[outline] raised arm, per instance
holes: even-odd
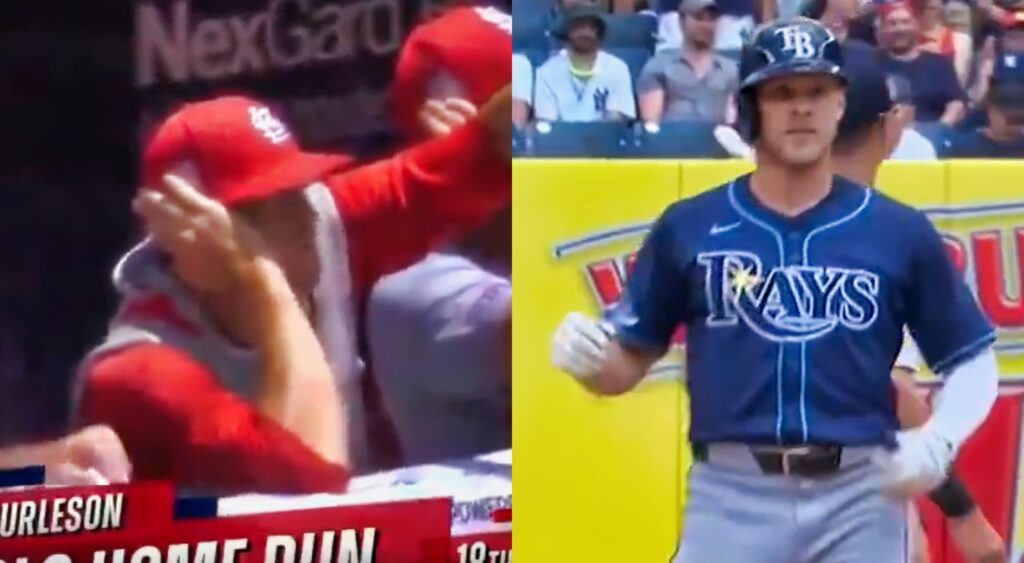
[[[327,183],[336,201],[346,233],[359,290],[365,293],[379,277],[412,264],[431,250],[482,225],[499,210],[511,202],[511,88],[506,87],[481,108],[477,117],[446,136],[432,139],[389,158],[328,179]]]

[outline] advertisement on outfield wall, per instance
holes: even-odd
[[[215,2],[184,0],[138,0],[134,5],[134,84],[141,97],[141,135],[145,135],[154,124],[182,102],[225,93],[246,93],[270,103],[295,129],[305,147],[319,150],[364,148],[366,144],[385,143],[390,133],[386,94],[397,54],[405,37],[432,5],[432,0],[226,0]]]
[[[598,314],[618,301],[641,241],[655,218],[673,200],[698,193],[749,170],[750,164],[734,162],[540,162],[516,162],[515,248],[533,247],[518,256],[513,270],[521,293],[537,296],[523,315],[516,313],[515,440],[546,442],[539,451],[555,451],[549,444],[571,439],[557,429],[576,429],[584,457],[592,450],[595,458],[572,461],[590,469],[590,481],[612,481],[602,491],[631,491],[628,498],[608,492],[595,492],[607,509],[596,518],[608,519],[607,514],[627,514],[632,518],[614,517],[618,536],[629,535],[631,547],[613,555],[617,547],[602,544],[588,561],[609,561],[643,552],[644,560],[667,560],[674,549],[682,523],[679,508],[685,501],[685,474],[690,462],[686,438],[686,399],[679,382],[684,381],[685,334],[677,333],[677,349],[653,369],[646,384],[629,395],[613,399],[592,398],[564,381],[550,364],[548,339],[561,317],[572,310]],[[1024,198],[1012,178],[1024,172],[1024,164],[1013,170],[990,164],[889,164],[879,178],[879,188],[889,195],[917,207],[930,217],[944,238],[951,257],[998,331],[997,351],[1003,378],[1002,396],[988,422],[965,447],[957,467],[988,516],[1011,545],[1014,562],[1024,555],[1024,486],[1020,385],[1024,381]],[[534,467],[518,468],[527,484],[516,483],[519,519],[531,521],[533,502],[540,506],[542,491],[574,499],[573,484],[543,474],[533,477]],[[934,561],[957,561],[943,537],[945,525],[928,526]],[[539,545],[516,546],[522,557],[558,548],[538,538]],[[923,374],[921,385],[932,388],[935,376]],[[942,522],[925,506],[926,522]],[[530,209],[529,219],[520,219],[520,209]],[[579,527],[608,525],[588,520]],[[521,221],[529,221],[529,231],[522,234]],[[546,292],[536,291],[542,283],[551,288]],[[662,527],[651,524],[655,518],[664,520]],[[522,532],[520,537],[530,539],[535,532]],[[616,435],[593,435],[603,429]]]

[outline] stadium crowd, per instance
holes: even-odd
[[[845,59],[862,58],[887,70],[891,94],[905,126],[903,136],[891,158],[902,160],[933,160],[939,158],[1018,158],[1024,156],[1024,3],[1013,0],[885,0],[613,0],[514,0],[513,72],[515,137],[512,144],[518,157],[749,157],[752,152],[735,128],[739,54],[745,37],[761,22],[800,14],[823,22],[842,45]]]

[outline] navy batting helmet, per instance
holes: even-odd
[[[740,115],[747,137],[753,141],[757,135],[756,101],[754,95],[756,85],[773,78],[801,74],[820,74],[834,77],[845,85],[846,81],[842,71],[842,55],[839,43],[831,32],[819,22],[802,16],[770,22],[756,29],[748,42],[744,45],[740,63]]]

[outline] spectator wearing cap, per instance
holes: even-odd
[[[632,119],[636,118],[636,104],[630,72],[625,62],[600,49],[606,30],[606,23],[599,9],[586,5],[575,5],[566,9],[554,36],[566,43],[566,48],[541,65],[536,74],[534,102],[535,118],[540,121],[564,121],[587,122]]]
[[[862,15],[862,10],[858,0],[811,0],[804,5],[801,15],[809,18],[818,20],[831,31],[841,46],[844,64],[879,64],[880,52],[874,45],[852,35],[851,29]]]
[[[877,14],[877,3],[858,0],[804,0],[801,6],[800,15],[820,21],[831,30],[840,42],[846,42],[850,40],[857,40],[872,46],[876,45],[875,25]]]
[[[895,118],[900,126],[902,131],[899,141],[889,157],[893,160],[916,161],[933,161],[938,158],[936,148],[926,137],[913,128],[914,116],[914,111],[911,88],[909,83],[905,78],[893,75],[888,77],[887,81],[890,95],[895,111]]]
[[[244,97],[224,97],[185,106],[159,126],[143,155],[144,187],[135,203],[150,236],[120,259],[113,276],[122,301],[104,342],[91,351],[80,365],[74,403],[76,424],[107,424],[121,437],[137,479],[169,480],[184,489],[208,493],[341,491],[354,472],[373,470],[372,439],[366,432],[364,393],[370,393],[357,352],[357,319],[376,280],[413,263],[448,240],[480,225],[510,202],[510,95],[507,87],[480,109],[479,115],[443,138],[427,141],[380,162],[354,168],[347,158],[303,152],[286,125],[263,104]]]
[[[955,158],[1024,158],[1024,56],[1003,52],[997,60],[997,65],[989,85],[984,104],[989,126],[983,128],[955,133],[950,140],[949,155]]]
[[[971,99],[981,104],[984,100],[989,86],[999,57],[1004,53],[1015,53],[1024,52],[1024,12],[1014,12],[1003,16],[1001,20],[989,20],[989,24],[995,28],[985,37],[982,48],[979,52],[979,59],[977,73],[971,93]]]
[[[512,111],[512,119],[514,126],[521,129],[526,126],[530,118],[531,107],[533,103],[534,83],[534,70],[530,61],[527,57],[516,52],[512,57],[512,96],[513,100]]]
[[[961,86],[965,86],[969,76],[973,53],[973,41],[969,34],[953,30],[945,24],[945,8],[942,0],[926,0],[920,17],[921,35],[920,50],[945,56],[952,61]]]
[[[730,124],[735,118],[735,106],[733,97],[738,87],[738,68],[733,61],[716,53],[713,49],[718,13],[716,0],[683,0],[679,7],[679,16],[684,32],[684,46],[680,49],[669,49],[658,52],[645,65],[638,80],[638,94],[641,119],[647,123],[678,120],[699,120]]]
[[[917,121],[926,122],[939,121],[948,126],[952,126],[962,118],[965,112],[965,94],[950,58],[921,50],[919,40],[920,32],[917,20],[909,6],[901,2],[895,2],[882,8],[879,21],[879,42],[884,51],[881,63],[887,73],[904,77],[911,85]]]

